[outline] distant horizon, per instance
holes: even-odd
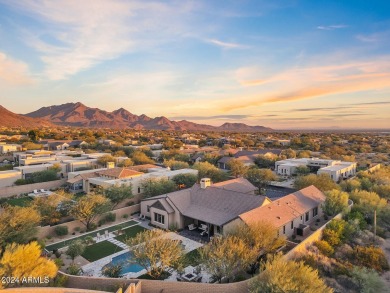
[[[367,128],[361,127],[363,128],[357,127],[345,128],[336,126],[322,127],[313,127],[281,128],[277,128],[270,125],[261,125],[244,123],[248,126],[261,126],[269,128],[276,131],[301,131],[299,130],[308,131],[332,131],[336,132],[347,131],[390,131],[390,126],[387,128]],[[156,118],[143,113],[139,114],[135,113],[130,110],[123,107],[120,107],[111,111],[110,111],[96,107],[90,107],[82,102],[82,104],[90,108],[97,108],[104,111],[111,112],[118,110],[122,108],[137,116],[145,115],[151,118]],[[220,126],[226,123],[243,123],[238,121],[232,121],[226,122],[220,121],[220,123],[201,123],[213,126]],[[26,115],[30,113],[40,109],[44,107],[59,106],[54,104],[40,107],[29,112],[23,113],[19,113],[13,112],[16,114],[22,115]],[[171,117],[166,117],[170,120],[175,121],[182,121],[180,120],[176,120]],[[192,121],[187,119],[181,119],[191,122],[197,123],[196,121]],[[4,105],[0,105],[8,110],[12,111]],[[165,117],[164,115],[159,115],[158,117]],[[65,127],[66,126],[57,125],[59,127]],[[69,102],[75,104],[79,102]],[[88,126],[84,128],[89,128]],[[106,127],[101,127],[104,128]]]
[[[390,1],[331,0],[321,3],[317,1],[273,1],[251,0],[243,2],[225,1],[223,5],[210,1],[135,1],[112,0],[78,1],[50,1],[36,0],[0,1],[0,38],[8,41],[0,43],[0,100],[11,112],[28,113],[42,106],[78,101],[88,106],[111,111],[122,107],[135,114],[140,113],[151,117],[164,116],[172,120],[186,120],[202,124],[220,125],[226,122],[265,126],[277,129],[325,129],[336,126],[342,129],[386,129],[390,123]]]

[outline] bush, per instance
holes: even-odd
[[[66,226],[59,226],[55,227],[55,232],[57,236],[64,236],[68,234],[68,227]]]
[[[103,266],[102,273],[105,277],[114,278],[120,278],[121,276],[122,265],[118,264],[120,265],[108,265],[104,267]]]
[[[62,268],[60,267],[64,265],[64,264],[63,260],[61,258],[58,258],[54,259],[54,262],[59,269]]]
[[[74,230],[76,232],[78,232],[82,229],[79,227],[75,227]]]
[[[68,267],[67,272],[68,274],[73,275],[81,275],[82,271],[82,269],[78,266],[74,264],[72,264]]]
[[[98,221],[98,225],[99,227],[105,224],[106,223],[106,219],[102,219]]]
[[[371,246],[367,247],[361,246],[356,246],[353,251],[351,257],[351,261],[357,265],[362,266],[373,269],[379,272],[381,272],[389,270],[389,265],[387,261],[386,257],[382,249],[378,247]]]
[[[66,284],[68,280],[68,276],[58,274],[54,279],[51,283],[50,281],[50,286],[57,287],[66,287]]]
[[[125,213],[122,217],[122,218],[127,219],[129,216],[126,214]]]
[[[329,256],[333,255],[334,251],[333,247],[326,241],[324,240],[320,240],[315,242],[314,241],[314,245],[320,250],[320,252],[326,256],[331,257]]]
[[[363,293],[380,292],[384,292],[385,287],[382,280],[376,271],[365,268],[359,268],[355,267],[352,271],[351,276],[352,274],[352,279],[355,284],[359,289],[359,292]]]
[[[116,219],[116,214],[114,213],[108,213],[105,217],[104,219],[108,222],[114,222]]]

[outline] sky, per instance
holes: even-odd
[[[145,114],[151,117],[165,116],[173,120],[186,120],[214,125],[220,125],[226,122],[236,122],[282,129],[303,128],[390,128],[390,1],[333,0],[231,1],[224,0],[204,1],[173,1],[63,0],[0,0],[0,104],[13,112],[25,114],[44,106],[57,105],[70,102],[81,102],[87,106],[112,111],[122,107],[137,115]]]

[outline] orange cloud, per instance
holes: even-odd
[[[31,84],[33,80],[29,77],[28,72],[28,68],[26,64],[20,61],[14,60],[8,57],[5,53],[0,52],[0,81],[3,80],[6,84],[11,85],[22,85]]]
[[[280,92],[271,92],[264,90],[260,93],[244,97],[236,97],[223,101],[222,111],[227,112],[240,109],[259,106],[270,103],[287,102],[306,99],[311,99],[323,96],[389,88],[390,88],[390,61],[377,60],[372,62],[363,62],[306,68],[291,69],[262,81],[262,83],[272,83],[274,87],[281,88]]]

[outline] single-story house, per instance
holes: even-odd
[[[207,227],[206,231],[209,236],[216,234],[225,234],[234,226],[230,225],[236,220],[239,220],[239,216],[246,212],[268,204],[272,201],[264,196],[257,196],[253,194],[256,189],[250,182],[245,179],[241,178],[230,180],[216,184],[211,184],[210,178],[203,178],[199,184],[195,184],[193,187],[166,194],[145,199],[141,201],[141,214],[151,219],[151,224],[164,229],[168,229],[175,226],[179,230],[191,225],[202,227]]]

